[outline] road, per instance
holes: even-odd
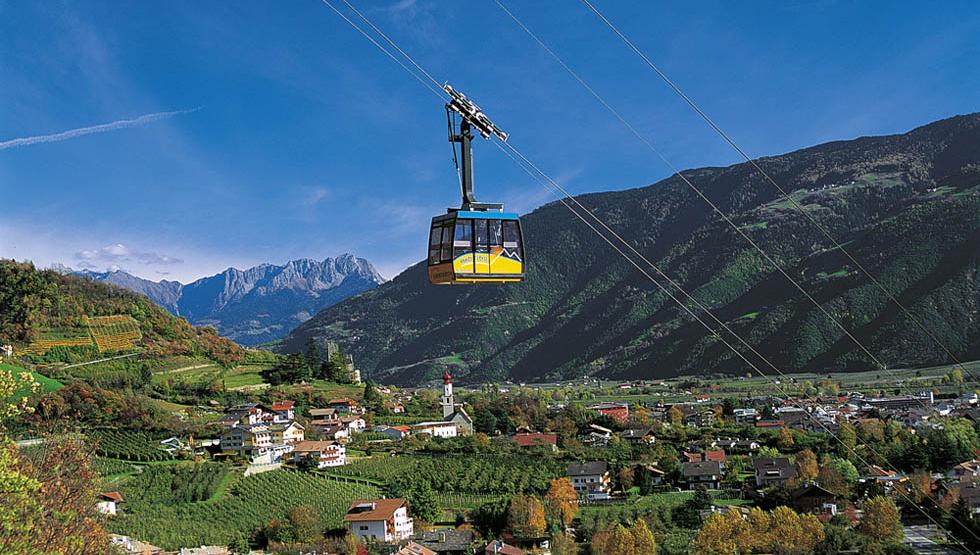
[[[962,551],[938,544],[930,538],[937,532],[933,527],[921,525],[916,526],[905,526],[904,529],[905,536],[904,543],[908,545],[918,553],[922,554],[941,555],[962,555]]]
[[[143,353],[141,352],[136,352],[113,357],[99,359],[85,362],[68,365],[60,368],[63,369],[69,369],[102,362],[125,358],[135,356]]]

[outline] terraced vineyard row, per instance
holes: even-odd
[[[100,352],[124,350],[134,348],[142,338],[138,322],[130,316],[116,315],[112,316],[91,317],[86,319],[91,334]]]
[[[97,452],[101,455],[112,458],[130,461],[147,462],[173,459],[172,456],[161,448],[159,441],[143,432],[138,432],[114,430],[95,432],[90,436],[97,442]]]
[[[403,456],[362,459],[334,470],[336,474],[367,477],[385,481],[397,491],[420,481],[428,481],[434,490],[444,492],[482,494],[509,494],[546,491],[552,479],[562,475],[562,465],[556,461],[529,458],[521,455],[481,456],[458,455],[451,457],[434,457]]]
[[[343,517],[354,498],[377,498],[382,494],[378,488],[362,484],[344,483],[307,473],[283,470],[277,470],[243,478],[232,489],[230,494],[222,498],[202,502],[178,503],[134,503],[129,509],[110,521],[108,525],[113,532],[133,536],[167,549],[191,545],[227,545],[239,535],[247,537],[265,525],[272,518],[283,519],[292,508],[307,504],[318,514],[323,528],[336,529],[343,527]]]

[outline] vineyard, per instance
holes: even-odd
[[[130,473],[134,471],[136,467],[132,464],[124,461],[97,456],[93,458],[93,465],[100,476],[105,477],[120,474]]]
[[[38,338],[32,341],[20,354],[27,355],[43,355],[52,349],[61,348],[91,347],[94,345],[100,353],[132,349],[137,346],[142,337],[138,322],[130,316],[122,315],[83,318],[85,325],[81,327],[42,328]]]
[[[31,342],[20,354],[27,355],[42,355],[52,349],[59,347],[91,347],[93,344],[91,336],[89,332],[86,328],[43,328],[40,332],[39,337]]]
[[[188,503],[208,500],[215,494],[219,486],[228,475],[230,471],[227,466],[218,464],[192,464],[187,465],[146,467],[142,473],[129,480],[122,489],[124,496],[131,505],[140,504],[165,504]]]
[[[343,517],[354,498],[378,498],[381,493],[378,488],[366,485],[347,483],[307,473],[283,470],[277,470],[242,478],[232,488],[229,494],[204,501],[174,503],[166,500],[166,478],[159,478],[159,489],[154,489],[150,499],[142,498],[137,490],[132,490],[137,502],[130,504],[124,512],[109,522],[110,529],[114,532],[133,536],[167,549],[198,545],[226,545],[241,534],[247,537],[274,518],[282,519],[294,507],[307,504],[318,514],[323,528],[336,529],[343,527]],[[175,490],[183,497],[185,488]],[[138,488],[142,482],[134,482],[134,488]]]
[[[133,349],[142,338],[138,322],[130,316],[120,315],[105,316],[85,318],[86,323],[99,351],[103,352]]]
[[[114,430],[106,430],[93,433],[90,437],[95,440],[98,453],[106,457],[130,461],[145,462],[168,460],[172,459],[171,455],[162,449],[158,440],[143,432]]]
[[[564,469],[562,463],[549,459],[532,459],[519,455],[456,455],[451,457],[403,456],[362,459],[334,470],[338,474],[366,477],[384,481],[395,491],[402,491],[413,485],[425,480],[436,492],[500,495],[507,495],[529,492],[541,493],[547,490],[552,479],[563,475]]]

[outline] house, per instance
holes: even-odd
[[[411,541],[405,546],[392,554],[395,555],[437,555],[436,552],[428,548],[413,541]]]
[[[811,484],[798,488],[790,493],[790,506],[799,513],[825,514],[829,513],[831,517],[837,513],[837,499],[836,495],[817,484]]]
[[[776,429],[780,428],[785,427],[785,423],[783,420],[771,419],[757,419],[755,425],[756,428],[765,429]]]
[[[980,461],[975,460],[971,460],[956,465],[946,474],[953,479],[959,481],[965,478],[971,478],[980,476]]]
[[[704,454],[704,461],[711,461],[719,463],[719,465],[723,470],[727,460],[727,456],[724,449],[707,449]]]
[[[485,555],[524,555],[524,551],[516,547],[511,546],[498,540],[493,540],[484,547],[484,548],[478,552]]]
[[[782,457],[759,457],[752,460],[755,473],[755,482],[757,487],[765,487],[783,484],[797,477],[797,473],[795,468],[788,458]]]
[[[647,464],[641,466],[643,472],[649,475],[650,479],[650,485],[657,486],[662,484],[666,473],[655,463],[653,464]]]
[[[446,438],[457,437],[458,433],[456,425],[450,422],[440,421],[431,421],[429,422],[423,422],[412,425],[412,432],[418,434],[427,434],[434,438]]]
[[[278,423],[284,423],[289,422],[295,419],[294,405],[296,404],[291,400],[285,400],[273,403],[270,408],[273,414],[273,422]]]
[[[470,547],[474,540],[474,533],[470,530],[442,529],[437,529],[414,535],[415,543],[424,547],[431,551],[440,555],[467,555],[473,552]]]
[[[293,443],[305,440],[305,430],[303,426],[293,420],[285,423],[276,423],[268,426],[272,443]]]
[[[392,426],[383,428],[381,431],[392,438],[396,440],[400,440],[404,439],[410,435],[411,429],[408,425],[400,425],[398,426]]]
[[[339,414],[363,414],[363,410],[355,400],[347,398],[330,399],[327,404],[327,408],[332,408]]]
[[[349,525],[351,533],[360,540],[367,541],[376,541],[389,543],[408,539],[414,532],[413,520],[408,515],[408,501],[403,498],[394,498],[390,499],[354,499],[343,521]]]
[[[974,485],[970,485],[959,488],[959,499],[963,500],[967,505],[971,513],[976,514],[980,514],[980,486]]]
[[[628,404],[624,403],[605,402],[591,405],[587,407],[590,410],[596,411],[600,414],[608,417],[619,423],[626,423],[629,416],[629,409]]]
[[[262,406],[257,403],[243,403],[230,408],[226,412],[219,421],[222,426],[229,427],[240,425],[253,425],[263,423],[266,414]]]
[[[694,489],[698,486],[703,486],[709,489],[719,489],[722,476],[722,469],[718,462],[714,461],[704,461],[702,462],[685,462],[682,466],[682,476],[686,479],[689,489]]]
[[[733,410],[733,416],[736,424],[741,425],[753,425],[758,417],[758,411],[754,408],[738,408]]]
[[[340,442],[346,442],[350,436],[350,432],[344,425],[337,423],[328,424],[328,423],[321,424],[317,421],[313,421],[317,428],[322,438]]]
[[[567,468],[567,473],[575,490],[581,495],[592,494],[608,494],[611,488],[611,482],[607,463],[603,461],[597,461],[585,463],[572,463]]]
[[[267,464],[281,462],[283,456],[293,451],[292,444],[288,443],[273,441],[273,434],[268,425],[264,424],[256,424],[254,425],[237,425],[227,429],[221,434],[220,446],[223,453],[230,455],[235,455],[250,459],[252,464]]]
[[[336,420],[340,416],[335,408],[311,408],[309,411],[310,418],[314,420],[322,420],[329,421]]]
[[[526,448],[542,446],[553,451],[557,450],[557,434],[550,433],[530,432],[516,433],[511,439],[519,446]]]
[[[586,444],[597,447],[606,446],[611,438],[613,432],[609,429],[595,424],[590,424],[586,429],[581,441]]]
[[[710,408],[696,407],[691,410],[685,412],[682,421],[684,425],[692,427],[708,427],[714,425],[716,416],[714,410]]]
[[[627,429],[620,433],[620,437],[625,441],[629,443],[642,444],[646,444],[651,445],[655,443],[655,437],[651,428],[647,427],[645,428],[639,428]]]
[[[349,416],[341,416],[339,419],[339,423],[348,430],[350,434],[359,433],[366,429],[366,422],[363,417],[356,415],[351,415]]]
[[[346,464],[346,449],[344,445],[335,442],[327,441],[300,441],[293,446],[293,461],[299,464],[304,462],[309,463],[312,467],[320,469],[324,468],[342,466]]]
[[[111,491],[109,492],[104,492],[97,495],[96,509],[102,514],[113,516],[117,514],[120,505],[124,500],[121,494],[116,491]]]
[[[750,453],[758,450],[762,447],[757,441],[751,440],[737,440],[734,444],[730,450],[735,453]]]

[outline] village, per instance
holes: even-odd
[[[360,400],[348,396],[298,410],[296,400],[241,403],[227,408],[218,420],[221,430],[215,440],[199,440],[194,444],[171,437],[167,448],[194,452],[199,460],[245,466],[244,476],[273,472],[313,472],[335,479],[379,479],[386,457],[394,467],[409,458],[442,457],[520,457],[533,467],[535,459],[556,463],[544,501],[549,513],[536,529],[511,524],[495,527],[479,522],[481,506],[456,511],[455,524],[446,525],[448,506],[418,507],[406,492],[416,492],[411,474],[400,478],[399,494],[348,500],[339,533],[357,544],[357,553],[405,554],[454,553],[568,553],[554,543],[555,532],[574,538],[586,530],[575,518],[555,524],[548,496],[566,488],[566,501],[578,515],[636,507],[658,496],[683,499],[682,507],[694,508],[695,528],[733,513],[747,520],[752,510],[787,507],[799,515],[861,531],[868,499],[887,499],[900,509],[899,535],[906,526],[928,526],[930,514],[921,507],[961,507],[980,515],[980,450],[943,445],[939,467],[931,463],[932,453],[908,454],[928,461],[914,470],[896,462],[894,452],[904,437],[945,439],[952,422],[973,432],[980,415],[976,393],[937,397],[930,389],[910,395],[877,396],[857,392],[781,398],[767,394],[743,398],[736,404],[730,396],[715,400],[710,393],[696,393],[683,403],[610,401],[571,403],[541,401],[546,414],[528,418],[512,413],[512,430],[487,420],[492,403],[527,402],[526,395],[548,400],[547,389],[523,386],[500,387],[489,405],[481,392],[465,391],[466,403],[458,399],[448,370],[443,376],[439,399],[441,418],[418,419],[410,424],[386,424]],[[403,418],[415,392],[376,386],[387,414]],[[128,502],[119,491],[106,491],[100,497],[99,510],[109,515],[126,514]],[[113,540],[131,553],[165,553],[139,538],[121,534]],[[640,381],[606,386],[625,394],[650,386]],[[221,546],[186,548],[179,553],[232,553]],[[585,414],[579,425],[567,422],[569,412]],[[852,445],[835,445],[834,438],[851,438]],[[524,492],[525,498],[536,499],[534,490]],[[587,531],[595,538],[601,529]],[[418,502],[432,503],[423,495]],[[879,452],[889,448],[889,458]]]

